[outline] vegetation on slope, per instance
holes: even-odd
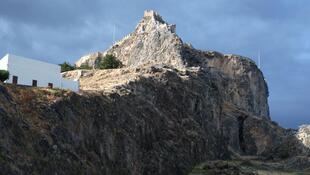
[[[99,60],[99,69],[112,69],[121,68],[122,66],[122,62],[115,57],[114,55],[108,54],[103,57],[100,57]],[[79,69],[84,69],[89,70],[93,68],[86,63],[81,64],[79,67],[74,66],[67,62],[63,62],[65,63],[59,64],[61,67],[61,72],[65,72],[74,70]]]
[[[3,82],[9,78],[9,72],[5,70],[0,70],[0,81],[1,81]]]
[[[113,69],[122,67],[122,65],[121,61],[120,61],[113,55],[109,55],[109,54],[105,56],[100,60],[99,68],[102,69]]]
[[[65,63],[59,64],[61,67],[61,72],[64,72],[74,70],[76,69],[75,66],[74,66],[67,62],[63,62]]]

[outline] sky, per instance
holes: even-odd
[[[177,24],[177,33],[185,43],[190,43],[196,48],[203,50],[215,50],[224,53],[231,53],[249,57],[257,62],[258,53],[261,52],[261,68],[268,84],[270,93],[269,100],[271,118],[283,126],[295,128],[302,124],[310,124],[310,16],[310,1],[306,0],[206,0],[112,0],[4,0],[0,0],[0,57],[8,53],[27,57],[58,64],[67,61],[73,63],[80,57],[89,53],[107,49],[113,42],[113,31],[115,26],[115,36],[117,40],[132,32],[142,17],[144,10],[152,9],[158,12],[168,23]]]

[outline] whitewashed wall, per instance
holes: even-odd
[[[18,79],[18,84],[27,85],[32,86],[32,82],[33,80],[37,80],[37,86],[40,87],[47,87],[49,83],[53,83],[53,87],[61,88],[61,83],[60,66],[36,60],[29,59],[22,57],[9,54],[8,57],[8,70],[10,74],[9,78],[7,81],[8,83],[12,83],[12,77],[17,75]]]
[[[75,91],[79,91],[79,82],[67,79],[63,79],[61,73],[61,69],[59,65],[52,64],[36,60],[26,58],[10,54],[8,54],[0,60],[0,69],[7,70],[10,72],[9,79],[4,82],[9,83],[13,83],[13,76],[17,76],[18,80],[17,84],[24,85],[32,86],[33,79],[37,81],[37,87],[48,87],[48,83],[52,83],[54,88],[69,89]]]
[[[0,70],[8,70],[8,54],[0,60]]]
[[[77,92],[78,90],[79,92],[79,81],[75,81],[62,78],[62,82],[60,83],[63,85],[61,85],[63,89],[69,89]]]

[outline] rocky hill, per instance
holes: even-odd
[[[96,68],[101,57],[107,54],[114,54],[123,64],[124,68],[107,70],[77,70],[64,73],[63,76],[80,80],[81,92],[75,93],[66,90],[33,88],[0,84],[0,171],[5,174],[102,174],[111,175],[118,174],[145,175],[188,174],[197,164],[218,159],[237,160],[249,155],[257,160],[280,161],[285,159],[293,170],[306,170],[309,166],[308,129],[296,131],[283,129],[270,119],[267,100],[268,89],[262,73],[250,59],[241,56],[224,54],[213,51],[200,51],[185,43],[176,35],[176,25],[169,25],[155,11],[147,11],[135,31],[104,52],[99,52],[82,57],[76,65],[87,64]]]
[[[82,57],[76,64],[78,66],[82,64],[87,64],[92,67],[97,67],[100,59],[99,55],[113,54],[125,64],[125,69],[120,70],[96,71],[92,71],[81,78],[81,85],[83,90],[92,90],[106,88],[106,83],[114,85],[124,84],[122,80],[133,80],[140,76],[145,76],[145,73],[138,71],[140,68],[154,66],[161,69],[169,68],[184,72],[206,72],[215,79],[214,83],[218,83],[218,87],[221,88],[223,98],[237,106],[260,117],[264,117],[269,118],[269,111],[267,101],[268,93],[268,89],[262,73],[256,66],[254,62],[247,58],[235,55],[226,55],[213,51],[202,51],[194,49],[189,44],[184,44],[180,38],[175,34],[176,26],[167,24],[155,11],[146,11],[143,18],[137,26],[134,32],[115,44],[105,52],[99,52]],[[123,77],[125,74],[126,78],[121,78],[121,82],[118,83],[118,77]]]
[[[120,59],[125,66],[131,67],[135,67],[148,64],[164,63],[172,65],[175,67],[180,68],[184,67],[184,62],[182,59],[182,42],[180,38],[175,34],[175,26],[167,24],[156,12],[152,11],[146,11],[143,18],[138,25],[133,33],[130,34],[120,41],[114,44],[110,49],[103,53],[99,52],[82,57],[76,64],[78,66],[86,62],[89,66],[98,65],[98,55],[113,54]]]

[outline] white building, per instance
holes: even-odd
[[[9,71],[9,79],[4,82],[9,83],[30,86],[41,87],[60,88],[65,89],[69,89],[75,91],[79,91],[79,82],[74,80],[64,79],[61,74],[61,69],[59,65],[52,64],[40,61],[17,56],[10,54],[6,54],[0,61],[0,70],[5,70]]]

